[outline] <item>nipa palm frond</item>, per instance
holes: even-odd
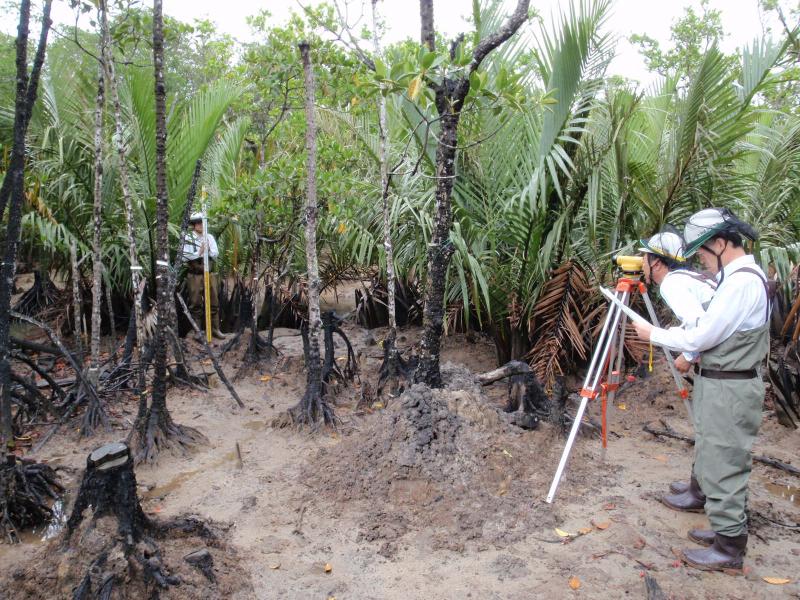
[[[531,326],[533,347],[527,357],[535,374],[547,389],[551,389],[556,377],[563,374],[571,352],[575,353],[581,358],[586,358],[587,350],[581,328],[584,321],[584,313],[587,305],[585,301],[589,294],[589,286],[585,272],[575,261],[568,261],[556,269],[543,287],[541,294],[531,314]]]

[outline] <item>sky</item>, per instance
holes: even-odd
[[[654,81],[654,76],[648,73],[638,50],[626,40],[633,33],[645,33],[661,42],[662,47],[669,44],[670,25],[682,15],[686,6],[692,6],[699,11],[700,0],[615,0],[606,28],[619,37],[616,56],[609,69],[609,74],[621,75],[647,85]],[[190,22],[196,18],[206,18],[216,23],[218,29],[241,41],[251,41],[252,37],[245,18],[265,8],[270,11],[276,24],[284,22],[292,10],[300,11],[299,0],[170,0],[164,0],[164,12],[181,20]],[[758,0],[710,0],[710,7],[721,11],[723,29],[728,34],[722,45],[723,51],[730,52],[747,44],[761,34],[761,16],[758,9]],[[378,5],[387,25],[385,41],[390,42],[410,37],[419,39],[419,16],[417,3],[412,0],[384,0]],[[471,12],[471,0],[434,0],[434,16],[437,29],[449,37],[468,30],[462,16]],[[549,21],[551,15],[565,9],[570,4],[564,0],[532,0],[531,4]],[[65,0],[57,0],[53,9],[55,22],[72,23],[74,18]],[[3,29],[11,33],[14,28],[7,25],[8,15],[3,20]],[[300,0],[305,4],[316,5],[319,0]],[[353,6],[360,6],[359,0],[349,0]],[[515,0],[507,0],[510,7]],[[371,24],[371,18],[363,22]]]

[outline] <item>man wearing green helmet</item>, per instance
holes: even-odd
[[[676,350],[701,353],[700,362],[695,366],[694,407],[697,434],[694,471],[706,497],[705,510],[711,524],[711,530],[691,530],[689,538],[709,548],[683,550],[683,558],[689,565],[706,570],[734,570],[742,568],[747,544],[747,522],[746,515],[747,487],[752,464],[750,452],[760,426],[765,387],[758,371],[769,347],[769,294],[766,276],[743,247],[743,238],[755,240],[758,236],[751,226],[739,220],[727,209],[711,208],[692,215],[685,226],[686,257],[697,254],[703,265],[717,276],[718,287],[705,313],[691,329],[677,327],[662,329],[647,324],[634,326],[642,339]]]
[[[684,243],[682,238],[674,232],[666,231],[654,235],[646,240],[640,240],[641,246],[638,251],[644,253],[643,270],[646,283],[658,285],[660,296],[679,320],[682,327],[691,329],[703,315],[714,294],[716,283],[708,278],[685,268]],[[662,502],[673,510],[693,512],[702,512],[705,502],[705,497],[693,472],[689,482],[674,482],[670,484],[670,493],[662,496]],[[687,352],[679,355],[675,361],[676,368],[681,372],[688,372],[694,362],[699,358],[699,354]]]

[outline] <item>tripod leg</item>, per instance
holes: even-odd
[[[557,469],[546,498],[546,503],[552,503],[582,420],[590,395],[595,393],[600,378],[605,367],[609,352],[613,345],[614,333],[618,327],[622,312],[616,305],[612,304],[609,308],[601,335],[596,346],[584,384],[581,396],[581,401],[577,411],[563,452],[560,459]],[[617,292],[617,296],[623,302],[627,302],[628,292]]]
[[[688,391],[682,378],[678,372],[674,364],[674,360],[671,352],[666,347],[662,347],[668,366],[675,381],[679,396],[683,399],[690,421],[694,424],[693,413],[691,405],[688,399]],[[642,294],[652,323],[658,328],[660,325],[653,305],[646,290]]]

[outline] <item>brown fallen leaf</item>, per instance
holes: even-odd
[[[332,566],[330,563],[326,563],[324,567],[325,574],[326,573],[331,573],[332,571]]]
[[[616,509],[616,504],[612,502],[608,502],[610,503],[605,504],[602,506],[603,510],[612,510]]]
[[[761,578],[766,582],[773,585],[782,585],[786,584],[791,583],[791,580],[787,578],[770,577],[766,577],[766,576]]]
[[[657,455],[653,457],[655,458],[654,459],[664,463],[668,462],[668,457],[665,455]]]
[[[598,523],[595,525],[597,529],[602,530],[608,529],[609,525],[610,527],[610,522],[606,521],[608,522],[602,522]]]
[[[276,570],[280,568],[281,564],[279,563],[275,564],[270,566],[270,567],[272,570]]]
[[[592,532],[594,530],[590,527],[579,528],[579,532],[581,535],[585,535]]]
[[[384,406],[382,402],[374,402],[372,406],[372,408],[377,409],[382,409]]]
[[[576,590],[580,588],[581,587],[581,583],[579,579],[574,576],[569,579],[569,586],[571,589]]]
[[[627,407],[625,403],[622,403],[617,406],[618,409],[623,411],[627,410]]]
[[[269,382],[272,378],[272,376],[270,375],[265,375],[261,377],[260,376],[260,381],[265,382]]]

